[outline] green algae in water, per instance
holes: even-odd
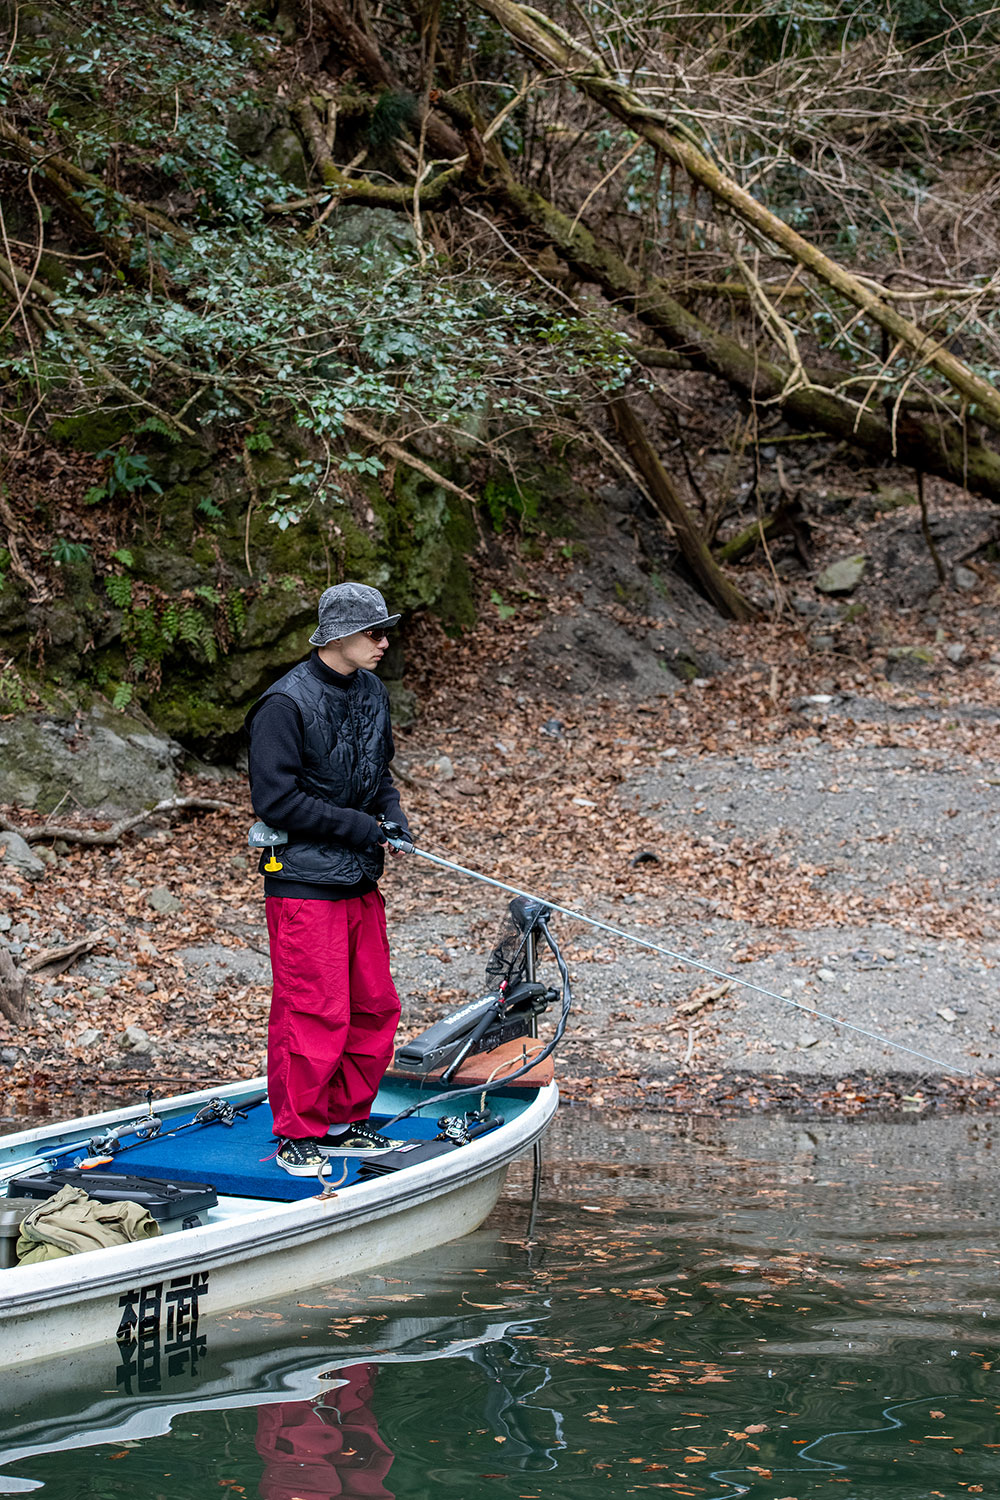
[[[564,1110],[549,1140],[546,1184],[532,1243],[525,1242],[527,1171],[513,1174],[504,1204],[487,1227],[461,1241],[370,1275],[201,1325],[205,1341],[193,1377],[186,1360],[174,1375],[161,1349],[156,1391],[122,1388],[115,1351],[22,1371],[17,1390],[5,1392],[0,1493],[40,1485],[48,1500],[117,1496],[190,1500],[210,1494],[308,1500],[344,1495],[413,1500],[660,1495],[802,1500],[821,1495],[853,1500],[950,1500],[1000,1489],[1000,1430],[994,1369],[998,1248],[992,1123],[959,1120],[880,1126],[612,1118]]]

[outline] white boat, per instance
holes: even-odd
[[[538,1141],[558,1106],[550,1056],[566,1025],[571,1000],[568,971],[547,926],[548,908],[525,897],[512,901],[486,973],[498,986],[401,1048],[371,1111],[375,1126],[406,1142],[401,1150],[362,1158],[331,1155],[328,1177],[290,1177],[274,1161],[276,1146],[263,1078],[171,1097],[141,1113],[123,1108],[0,1137],[0,1369],[110,1343],[120,1356],[116,1382],[127,1392],[140,1388],[150,1367],[193,1371],[204,1349],[201,1319],[380,1265],[452,1241],[481,1225],[497,1201],[510,1163]],[[167,1233],[34,1264],[13,1263],[13,1240],[24,1213],[67,1180],[95,1198],[144,1202]],[[562,1012],[550,1042],[528,1044],[537,1014],[560,997],[534,978],[539,937],[553,953],[562,979]]]
[[[260,1160],[274,1145],[266,1102],[231,1125],[190,1126],[186,1134],[169,1134],[214,1099],[235,1106],[260,1100],[263,1079],[172,1097],[155,1106],[162,1131],[154,1139],[132,1142],[124,1130],[114,1172],[224,1185],[197,1223],[161,1236],[36,1264],[0,1268],[0,1369],[107,1343],[120,1354],[119,1383],[138,1389],[144,1369],[155,1362],[177,1371],[198,1360],[201,1340],[198,1321],[205,1317],[373,1267],[456,1239],[480,1225],[496,1203],[510,1163],[539,1140],[559,1104],[555,1082],[517,1083],[492,1096],[493,1117],[504,1121],[442,1153],[376,1177],[358,1176],[358,1160],[331,1157],[332,1172],[323,1184],[336,1184],[342,1167],[349,1170],[349,1181],[322,1189],[318,1179],[289,1178],[272,1161]],[[90,1142],[113,1128],[136,1124],[136,1110],[120,1109],[0,1137],[0,1191],[19,1192],[18,1180],[73,1163]],[[372,1120],[391,1117],[428,1094],[427,1081],[389,1077],[380,1089]],[[437,1130],[441,1104],[392,1126],[393,1135],[426,1142]],[[479,1109],[482,1093],[478,1088],[448,1102],[452,1116]],[[224,1191],[246,1166],[251,1192]],[[220,1142],[228,1171],[219,1174]]]

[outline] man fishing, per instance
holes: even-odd
[[[380,818],[408,828],[389,767],[394,753],[387,691],[375,672],[400,615],[389,616],[380,591],[353,581],[329,587],[320,597],[313,652],[268,689],[248,714],[250,792],[257,817],[289,837],[286,845],[261,856],[273,983],[268,1033],[268,1087],[281,1168],[297,1177],[328,1171],[327,1156],[389,1150],[402,1144],[378,1134],[369,1121],[370,1109],[391,1057],[401,1006],[391,977],[383,899],[377,885],[383,870],[385,841]]]

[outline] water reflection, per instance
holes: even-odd
[[[547,1402],[546,1391],[552,1382],[552,1371],[534,1356],[530,1349],[516,1341],[504,1339],[488,1346],[481,1346],[471,1357],[484,1377],[483,1417],[496,1438],[505,1441],[504,1465],[526,1471],[554,1470],[558,1464],[558,1454],[565,1446],[562,1414]]]
[[[367,1363],[338,1369],[339,1386],[307,1401],[282,1402],[259,1408],[255,1445],[264,1467],[259,1484],[260,1500],[328,1500],[337,1495],[359,1500],[395,1500],[395,1494],[384,1484],[395,1456],[380,1435],[373,1407],[376,1367]]]
[[[804,1500],[820,1493],[855,1500],[949,1500],[1000,1492],[1000,1440],[994,1396],[1000,1194],[982,1147],[990,1122],[943,1121],[940,1128],[811,1127],[807,1152],[800,1126],[770,1120],[754,1137],[743,1122],[604,1121],[569,1111],[559,1123],[534,1241],[527,1241],[529,1167],[514,1175],[505,1208],[489,1227],[453,1245],[302,1298],[200,1323],[206,1344],[196,1375],[163,1371],[160,1391],[115,1391],[115,1350],[21,1372],[17,1392],[0,1391],[0,1493],[44,1487],[44,1500],[77,1500],[89,1493],[141,1500],[203,1500],[207,1493],[313,1500],[347,1494],[371,1500],[584,1499],[665,1493],[691,1500]],[[80,1489],[81,1449],[94,1484]]]

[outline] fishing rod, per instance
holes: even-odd
[[[947,1074],[958,1074],[970,1078],[977,1077],[973,1070],[951,1063],[903,1043],[894,1041],[878,1033],[715,967],[690,955],[669,948],[622,928],[561,905],[548,898],[532,893],[449,860],[416,845],[398,824],[386,822],[380,825],[390,847],[404,853],[412,853],[441,868],[542,905],[548,909],[655,952],[716,978],[741,987],[755,994],[778,1001],[801,1012],[932,1064]]]
[[[93,1138],[87,1143],[89,1155],[80,1165],[91,1168],[106,1165],[120,1156],[141,1146],[153,1139],[167,1140],[187,1131],[218,1123],[231,1128],[237,1119],[246,1120],[248,1111],[266,1101],[267,1092],[260,1092],[237,1104],[214,1097],[191,1118],[163,1132],[161,1120],[151,1115],[145,1123],[150,1124],[149,1130],[115,1131],[106,1136]],[[125,1145],[121,1144],[119,1138],[122,1133],[136,1134],[137,1139]],[[73,1148],[62,1148],[63,1155]]]

